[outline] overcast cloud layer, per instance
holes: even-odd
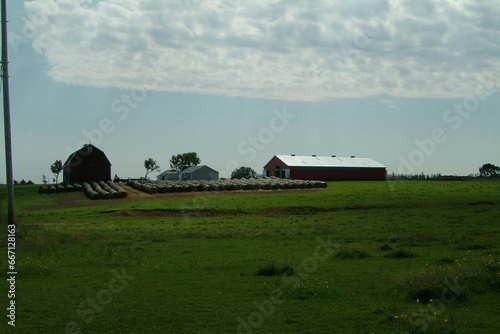
[[[472,95],[482,78],[498,77],[500,69],[500,1],[494,1],[332,1],[205,1],[105,0],[99,1],[69,0],[35,0],[24,4],[27,13],[25,33],[32,41],[34,49],[45,57],[49,65],[49,75],[55,80],[75,85],[132,89],[146,88],[156,90],[293,100],[322,100],[338,97],[359,97],[383,94],[410,97],[447,97]]]

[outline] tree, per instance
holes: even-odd
[[[56,160],[50,167],[52,172],[55,176],[55,183],[58,183],[58,176],[60,172],[61,172],[63,168],[61,160]]]
[[[193,152],[187,152],[189,153],[184,153],[175,155],[171,157],[170,164],[170,168],[180,171],[188,167],[200,165],[200,159],[197,153]]]
[[[479,170],[481,176],[491,176],[495,175],[500,174],[500,167],[492,164],[491,163],[487,163],[480,167]]]
[[[121,180],[116,173],[113,178],[113,182],[117,183],[121,181]]]
[[[47,179],[45,175],[43,175],[42,178],[42,184],[47,184]]]
[[[257,174],[252,168],[248,167],[241,167],[239,168],[234,170],[231,175],[231,179],[254,178],[256,178]]]
[[[158,166],[155,160],[151,158],[148,159],[143,162],[146,169],[145,179],[149,178],[147,177],[150,172],[156,171],[160,169],[160,168],[159,164]]]

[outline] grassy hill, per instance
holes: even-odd
[[[17,243],[16,329],[6,328],[13,333],[379,333],[500,333],[500,271],[499,264],[500,180],[470,180],[458,182],[415,181],[365,182],[330,182],[328,189],[206,193],[195,193],[178,195],[130,196],[125,200],[90,201],[81,193],[39,195],[35,186],[16,186]],[[2,225],[1,246],[6,250],[5,190],[1,189]],[[8,272],[6,251],[1,262],[2,273]]]

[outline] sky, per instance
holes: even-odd
[[[170,156],[185,152],[198,152],[201,162],[219,171],[221,177],[227,177],[238,166],[248,166],[261,173],[264,165],[276,154],[357,156],[369,157],[387,166],[388,173],[466,175],[478,173],[478,168],[485,163],[500,165],[500,88],[500,1],[407,1],[401,0],[337,1],[219,0],[209,1],[99,0],[34,0],[29,1],[8,1],[9,72],[14,178],[41,182],[43,174],[51,181],[50,165],[56,160],[63,160],[86,143],[91,143],[103,150],[112,164],[112,174],[123,178],[145,176],[144,159],[154,158],[163,170],[169,169]],[[0,183],[5,183],[4,136],[1,140]]]

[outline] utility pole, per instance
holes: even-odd
[[[12,152],[11,137],[10,114],[9,89],[8,63],[7,34],[7,23],[6,4],[6,0],[2,0],[1,18],[2,32],[2,55],[1,62],[2,66],[3,100],[4,122],[5,144],[6,167],[7,187],[8,220],[9,225],[15,224],[14,217],[14,200],[13,185]]]

